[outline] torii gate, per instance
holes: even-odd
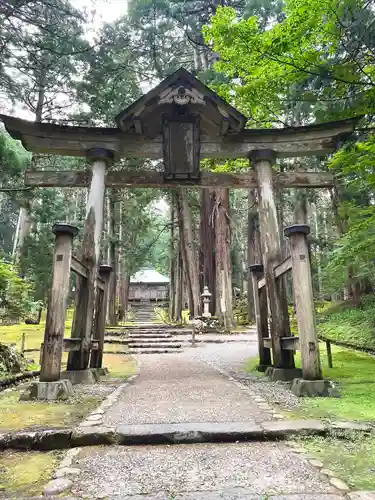
[[[259,196],[259,208],[263,261],[262,266],[254,266],[254,290],[266,290],[266,297],[255,295],[260,358],[264,368],[271,364],[270,347],[277,378],[289,379],[302,376],[307,385],[298,392],[326,394],[326,385],[314,381],[321,381],[322,377],[315,321],[309,257],[304,236],[308,231],[307,226],[294,226],[288,230],[292,241],[292,254],[288,261],[281,262],[281,249],[274,188],[287,187],[325,188],[334,186],[333,174],[324,172],[290,172],[276,173],[273,169],[276,158],[316,155],[323,156],[335,151],[340,143],[353,133],[357,118],[309,126],[278,129],[245,129],[247,119],[182,67],[114,118],[118,127],[110,128],[64,126],[31,122],[7,116],[1,116],[7,130],[13,138],[21,140],[27,150],[37,153],[86,157],[90,166],[86,171],[26,171],[25,185],[41,187],[89,187],[82,259],[93,271],[88,280],[89,286],[88,298],[78,297],[72,337],[81,339],[80,351],[70,353],[68,365],[69,370],[86,370],[89,364],[89,352],[94,306],[93,300],[102,229],[105,187],[198,187],[257,188]],[[55,366],[60,366],[65,316],[46,322],[45,351],[40,381],[54,383],[60,379],[60,373]],[[226,159],[243,157],[250,158],[252,170],[239,173],[215,173],[200,170],[200,160],[204,158]],[[299,339],[291,338],[285,290],[278,283],[278,277],[291,269],[293,270],[299,331]],[[122,157],[133,158],[164,159],[164,171],[111,171],[109,167],[113,161]],[[297,339],[301,348],[303,367],[302,375],[295,369],[293,352],[297,347]],[[86,271],[77,269],[81,263],[75,262],[75,270],[83,276]],[[267,308],[269,312],[269,336],[268,331]],[[264,268],[264,277],[258,272]]]

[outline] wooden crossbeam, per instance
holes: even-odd
[[[100,290],[104,291],[105,287],[105,282],[99,277],[98,277],[96,282],[97,286]]]
[[[79,259],[73,256],[72,255],[71,266],[71,270],[80,277],[83,278],[87,279],[89,271],[85,265],[81,263]],[[100,290],[104,290],[105,284],[103,280],[99,277],[97,277],[97,286]]]
[[[277,278],[283,275],[287,272],[292,269],[292,262],[291,257],[289,257],[287,258],[274,268],[275,278]]]
[[[203,188],[210,187],[235,188],[257,188],[255,175],[252,171],[232,173],[201,172],[201,177],[199,181],[186,182],[165,180],[162,172],[152,171],[124,171],[108,171],[106,178],[106,187],[170,188],[183,187],[198,187]],[[25,171],[25,185],[37,187],[89,187],[91,175],[89,171]],[[288,172],[274,173],[274,182],[278,187],[289,188],[328,188],[334,186],[334,175],[329,172]]]
[[[105,128],[62,126],[53,124],[31,122],[4,115],[0,115],[5,127],[12,137],[21,140],[25,148],[31,152],[54,154],[69,156],[86,156],[87,151],[93,148],[100,148],[113,151],[117,158],[140,158],[159,159],[163,158],[163,140],[161,135],[153,138],[134,133],[126,133],[116,128]],[[251,151],[265,149],[274,151],[280,157],[288,157],[312,155],[325,155],[336,150],[340,140],[353,132],[359,118],[355,118],[335,122],[298,127],[289,127],[282,129],[259,129],[245,130],[239,133],[226,135],[202,136],[200,142],[200,158],[234,158],[247,157]]]
[[[71,270],[80,277],[87,279],[88,275],[88,270],[76,257],[72,256],[71,265]]]
[[[281,345],[283,350],[286,350],[295,351],[299,350],[299,337],[282,337],[281,340]],[[265,338],[264,341],[264,347],[271,349],[272,347],[272,342],[271,338]]]
[[[81,350],[82,340],[81,338],[65,338],[63,339],[64,345],[64,352],[76,352]],[[90,345],[90,349],[95,351],[98,347],[98,341],[94,340],[92,340]]]
[[[288,257],[282,262],[276,266],[275,265],[274,270],[275,278],[277,278],[283,275],[287,272],[292,269],[292,264],[291,257]],[[264,288],[265,284],[265,277],[264,277],[259,280],[258,281],[258,289]]]

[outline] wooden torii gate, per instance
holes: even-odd
[[[288,263],[282,263],[280,239],[275,197],[275,188],[325,188],[334,186],[333,174],[325,172],[289,172],[277,173],[273,168],[277,158],[313,155],[324,156],[335,151],[340,143],[354,132],[356,118],[322,124],[280,129],[245,129],[247,119],[182,67],[129,107],[116,116],[116,128],[80,127],[31,122],[8,116],[0,115],[7,130],[13,138],[21,140],[27,150],[37,153],[86,157],[89,165],[86,171],[26,171],[25,185],[39,187],[89,187],[82,258],[92,271],[85,284],[89,287],[88,296],[83,299],[78,289],[76,318],[73,323],[72,337],[82,339],[80,350],[69,354],[68,370],[80,371],[88,369],[95,292],[103,217],[105,187],[199,187],[254,188],[258,190],[260,223],[264,276],[259,276],[259,265],[254,272],[254,288],[267,290],[257,301],[257,321],[260,355],[263,364],[271,365],[270,348],[277,377],[290,379],[300,375],[295,369],[293,351],[286,347],[290,333],[286,294],[278,279],[280,268],[293,269],[293,277],[301,297],[297,310],[300,342],[304,368],[302,376],[305,383],[322,380],[313,307],[310,266],[308,253],[295,253],[305,246],[298,235],[305,234],[308,228],[290,229],[292,244],[296,249]],[[200,170],[200,160],[206,158],[224,159],[245,157],[250,159],[251,170],[237,173],[217,173]],[[164,171],[148,170],[110,171],[111,162],[124,158],[164,159]],[[45,343],[63,343],[62,337],[53,330],[63,328],[64,317],[60,317],[58,326],[55,321],[46,326]],[[47,361],[44,356],[41,382],[56,383],[59,379],[59,373],[48,371]],[[48,351],[54,359],[48,366],[58,366],[61,361],[61,347]],[[322,384],[307,384],[308,388],[301,391],[323,393]],[[307,323],[303,317],[307,310],[311,311]],[[293,349],[297,348],[296,341],[292,340]],[[305,278],[308,284],[301,285]]]

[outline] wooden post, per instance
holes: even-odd
[[[333,368],[332,352],[331,349],[331,342],[330,340],[326,340],[326,348],[327,352],[328,366],[329,368]]]
[[[193,321],[192,328],[191,346],[192,347],[196,347],[196,330],[195,321]]]
[[[42,366],[43,354],[44,347],[44,343],[41,343],[40,349],[39,352],[39,365]]]
[[[100,250],[100,243],[103,226],[104,204],[106,167],[113,161],[113,152],[103,149],[92,149],[87,152],[87,160],[91,163],[92,175],[86,210],[86,218],[85,231],[94,229],[94,238],[96,262],[99,262]],[[92,226],[92,222],[89,223],[91,213],[93,213],[93,229]]]
[[[258,279],[263,273],[264,267],[260,264],[255,264],[248,267],[252,275],[252,284],[254,309],[256,324],[258,339],[259,365],[257,370],[264,371],[267,367],[272,365],[270,349],[264,346],[264,338],[269,338],[268,325],[268,315],[267,292],[265,287],[258,289]]]
[[[25,339],[26,333],[24,332],[22,333],[21,344],[21,352],[22,356],[24,354],[25,346]]]
[[[268,301],[270,312],[270,327],[274,365],[279,368],[294,368],[294,361],[293,352],[281,349],[281,338],[291,336],[289,321],[286,291],[281,280],[276,281],[273,269],[282,260],[280,238],[273,182],[273,172],[272,165],[275,161],[275,153],[272,151],[262,150],[260,151],[254,151],[249,155],[257,178],[258,190],[261,242]]]
[[[105,176],[106,166],[113,160],[113,152],[101,149],[94,149],[87,152],[87,157],[92,163],[92,175],[86,211],[86,218],[84,228],[83,241],[81,253],[81,260],[88,270],[88,279],[77,279],[77,287],[75,309],[75,314],[72,329],[72,338],[82,338],[81,350],[69,353],[68,362],[67,366],[68,370],[82,370],[88,367],[90,354],[89,349],[93,320],[93,316],[95,304],[95,285],[98,268],[98,262],[100,254],[100,243],[103,224],[104,199],[105,191]]]
[[[110,276],[112,271],[112,267],[108,265],[101,265],[99,269],[99,277],[105,282],[104,291],[97,289],[97,305],[95,319],[95,325],[93,335],[93,339],[99,341],[98,350],[92,351],[91,355],[90,364],[90,368],[101,368],[102,364],[104,344],[106,317],[106,307],[108,295],[109,283]]]
[[[292,271],[293,285],[295,301],[301,353],[303,378],[306,380],[318,380],[322,379],[322,373],[320,361],[318,340],[315,317],[311,271],[307,236],[310,231],[309,225],[293,225],[284,230],[286,236],[290,238],[290,246],[292,262]]]
[[[55,224],[52,230],[56,236],[53,260],[53,268],[52,283],[47,313],[41,369],[40,380],[44,382],[58,381],[60,377],[64,332],[70,281],[72,248],[73,237],[77,234],[78,230],[76,227],[69,224]]]

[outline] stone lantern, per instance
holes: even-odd
[[[204,289],[203,293],[201,295],[203,299],[203,312],[202,317],[207,318],[211,317],[211,314],[209,310],[210,303],[212,294],[209,291],[207,286],[205,286]]]

